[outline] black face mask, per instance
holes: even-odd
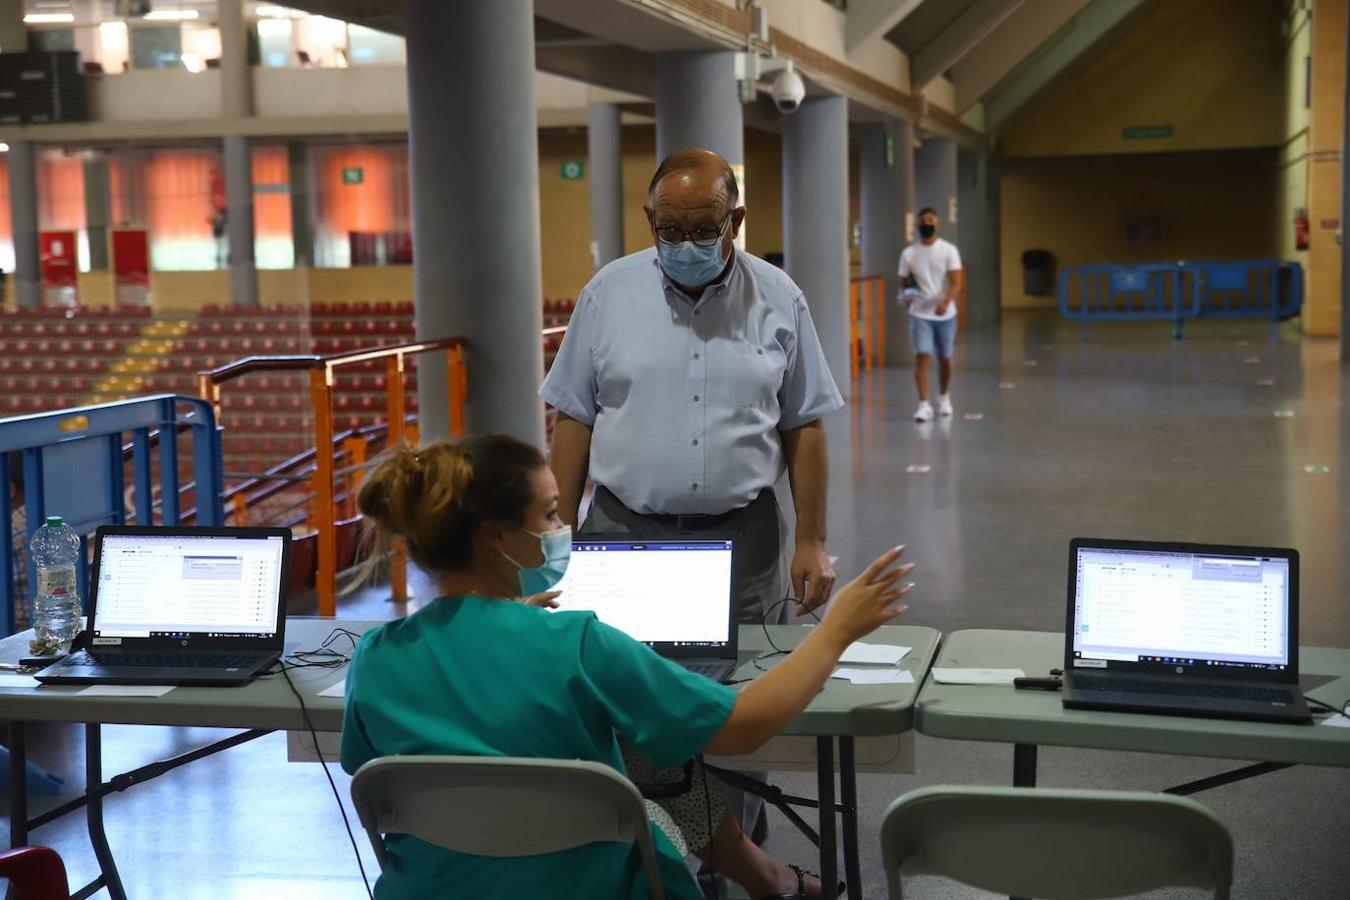
[[[936,232],[936,226],[925,223],[918,226],[918,230],[921,237],[926,240],[934,236]]]

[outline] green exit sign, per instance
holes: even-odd
[[[354,185],[363,183],[364,175],[362,167],[345,167],[342,171],[342,179],[344,184]]]
[[[1151,140],[1171,138],[1173,134],[1173,127],[1169,125],[1154,125],[1150,126],[1136,126],[1123,128],[1122,134],[1123,140]]]
[[[565,180],[581,180],[584,176],[584,163],[580,160],[565,160],[561,163],[560,170],[561,178]]]

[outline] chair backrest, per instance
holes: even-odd
[[[383,834],[410,834],[437,846],[468,854],[498,857],[530,856],[569,850],[589,843],[607,841],[637,844],[654,900],[664,899],[645,805],[637,788],[612,767],[590,761],[451,756],[399,756],[374,759],[356,771],[351,787],[354,805],[379,860],[384,865]]]
[[[891,900],[901,900],[901,875],[939,875],[996,893],[1053,900],[1084,900],[1132,895],[1165,886],[1190,886],[1212,889],[1219,900],[1229,900],[1234,856],[1231,835],[1213,813],[1195,801],[1166,794],[1041,789],[937,786],[916,790],[894,801],[885,814],[881,831],[883,859]]]

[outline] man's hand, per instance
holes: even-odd
[[[939,316],[945,316],[953,301],[953,298],[949,296],[943,299],[937,306],[935,312]]]
[[[556,602],[556,598],[562,593],[559,591],[547,591],[541,593],[522,598],[521,602],[527,605],[552,609],[556,609],[560,605]]]
[[[830,598],[837,576],[822,542],[798,542],[791,568],[791,577],[794,593],[798,601],[797,614],[802,615],[822,605]]]

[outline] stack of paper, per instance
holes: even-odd
[[[940,684],[982,685],[1011,685],[1014,678],[1025,677],[1025,672],[1019,669],[963,668],[933,667],[932,672],[935,681]]]
[[[847,647],[839,662],[850,665],[881,665],[892,666],[897,665],[913,648],[896,645],[872,644],[856,642]]]
[[[854,668],[840,667],[833,672],[831,677],[845,679],[854,685],[877,684],[896,684],[915,683],[911,672],[899,669],[873,668]]]

